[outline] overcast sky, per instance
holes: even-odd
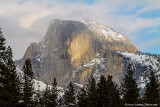
[[[125,35],[133,42],[138,49],[142,51],[160,54],[160,0],[0,0],[0,26],[2,29],[3,35],[7,40],[7,45],[11,46],[13,50],[14,59],[19,59],[24,56],[25,51],[31,42],[36,42],[40,41],[45,34],[50,21],[55,18],[66,19],[86,19],[95,21],[108,26]]]

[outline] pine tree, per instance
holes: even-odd
[[[58,107],[62,107],[63,105],[63,101],[61,95],[58,101]]]
[[[106,83],[107,87],[106,85],[106,89],[107,95],[106,93],[107,97],[106,95],[107,99],[106,97],[107,107],[119,107],[121,103],[120,101],[120,97],[119,90],[117,87],[117,84],[112,81],[112,76],[108,75]]]
[[[51,91],[50,93],[50,88],[47,83],[46,89],[44,93],[44,106],[46,107],[50,107],[51,106],[50,95]]]
[[[50,98],[51,102],[51,106],[54,107],[56,107],[58,104],[58,94],[57,85],[56,78],[54,78],[53,81],[52,85]]]
[[[160,89],[160,85],[158,81],[158,79],[153,71],[151,71],[149,79],[149,81],[146,85],[146,87],[144,95],[144,102],[150,104],[158,104],[160,101],[160,97],[159,93]]]
[[[38,81],[38,89],[35,94],[34,99],[34,106],[37,107],[42,107],[43,105],[43,100],[44,100],[42,96],[42,92],[40,90],[40,85]]]
[[[131,64],[129,64],[128,67],[127,72],[124,79],[124,83],[122,85],[122,90],[123,98],[123,102],[129,104],[134,104],[138,102],[138,99],[140,95],[139,96],[139,91],[138,86],[135,79],[133,77],[133,73]]]
[[[25,62],[24,66],[23,66],[22,70],[24,74],[23,79],[24,80],[23,87],[23,98],[24,104],[28,106],[32,106],[33,104],[33,100],[34,88],[33,84],[34,86],[34,80],[33,82],[34,77],[33,70],[32,72],[32,67],[30,59],[28,58]]]
[[[86,107],[88,102],[87,101],[87,93],[84,87],[82,88],[81,88],[80,92],[79,92],[77,97],[78,99],[78,104],[77,102],[78,106],[79,107]]]
[[[5,54],[6,48],[5,44],[7,43],[5,43],[6,39],[3,37],[2,32],[0,27],[0,62],[3,64],[5,60]]]
[[[16,67],[14,61],[12,59],[13,55],[12,57],[12,50],[9,46],[6,50],[5,43],[5,39],[2,34],[2,33],[0,28],[0,105],[6,107],[10,107],[8,106],[12,105],[12,107],[20,106],[21,94],[20,86],[21,86],[19,78],[16,71]]]
[[[106,107],[107,105],[107,99],[108,101],[107,97],[107,93],[108,95],[107,90],[107,83],[106,78],[102,75],[100,78],[100,80],[98,84],[97,85],[97,92],[98,96],[97,103],[99,107]]]
[[[0,105],[5,106],[9,105],[8,104],[8,99],[4,97],[6,97],[6,96],[4,92],[5,91],[6,79],[7,79],[6,76],[7,68],[5,64],[6,60],[7,60],[5,56],[6,50],[5,41],[7,40],[3,37],[2,32],[0,27]]]
[[[91,76],[88,81],[90,82],[87,84],[87,96],[88,106],[95,107],[97,104],[97,93],[96,82],[93,76]]]
[[[73,85],[72,82],[70,82],[65,92],[64,99],[64,103],[66,107],[74,107],[76,105],[75,96],[75,90]]]

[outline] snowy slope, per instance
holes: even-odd
[[[159,68],[159,63],[155,57],[147,55],[142,55],[131,53],[122,52],[121,54],[125,56],[126,57],[131,58],[132,61],[135,62],[139,63],[143,66],[152,66],[153,68],[153,69],[157,71]]]
[[[47,86],[44,82],[40,81],[34,79],[33,82],[34,80],[34,86],[35,90],[38,90],[38,86],[40,91],[45,91],[46,87]],[[22,77],[23,77],[23,73],[17,66],[16,70],[19,76]],[[22,81],[24,80],[22,79],[21,79]],[[51,87],[50,84],[49,87]]]
[[[104,74],[100,72],[107,70],[106,69],[105,64],[105,58],[94,58],[93,60],[86,64],[81,66],[75,71],[73,71],[71,80],[75,78],[76,78],[76,73],[79,73],[77,72],[83,68],[89,68],[90,66],[99,65],[100,65],[103,70],[99,71],[95,71],[93,74],[94,78],[99,79],[101,75],[99,74]]]
[[[91,31],[96,32],[97,35],[101,37],[106,37],[104,38],[110,41],[114,40],[117,41],[125,41],[126,39],[126,37],[122,34],[113,30],[113,29],[101,24],[97,23],[93,21],[87,20],[80,20],[80,22],[84,23]]]
[[[158,62],[158,58],[154,56],[145,54],[136,54],[132,53],[120,52],[116,52],[118,53],[122,55],[123,55],[123,56],[127,61],[128,59],[128,63],[131,63],[133,65],[133,69],[134,71],[135,77],[137,81],[139,88],[143,90],[146,84],[147,84],[149,80],[148,76],[149,77],[151,71],[154,71],[159,78],[158,78],[160,82],[160,63]],[[141,66],[141,70],[140,68]],[[140,74],[137,74],[138,73]]]
[[[46,85],[44,82],[36,80],[37,79],[33,79],[34,83],[34,84],[33,86],[36,92],[38,89],[42,92],[46,90],[47,83]],[[60,96],[64,95],[64,91],[62,87],[57,87],[59,93],[59,97]],[[22,77],[23,75],[23,73],[17,66],[16,70],[19,76]],[[47,85],[51,88],[53,86],[49,85]],[[21,80],[23,81],[22,78]]]

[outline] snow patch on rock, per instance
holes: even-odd
[[[141,64],[143,66],[152,66],[154,70],[155,68],[156,72],[159,68],[159,63],[155,57],[147,55],[141,55],[132,53],[122,52],[120,53],[126,57],[130,58],[132,61],[133,62],[137,62]]]
[[[33,84],[34,82],[33,86],[36,92],[38,89],[42,92],[46,90],[47,83],[46,85],[44,82],[34,79],[33,80]],[[17,67],[16,70],[19,77],[20,77],[23,83],[23,78],[22,80],[23,75],[23,71],[18,68],[20,67]],[[60,97],[61,95],[61,98],[64,94],[64,89],[61,87],[57,87],[57,89]],[[50,85],[47,86],[51,89],[53,87]]]
[[[102,37],[106,37],[104,38],[109,40],[110,42],[111,40],[110,38],[112,38],[113,40],[118,41],[125,41],[126,39],[126,37],[122,34],[113,30],[113,29],[101,24],[97,23],[93,21],[87,20],[81,20],[79,21],[85,24],[85,26],[86,26],[92,31],[96,32],[98,36]],[[111,37],[109,38],[107,37]]]

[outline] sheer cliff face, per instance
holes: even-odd
[[[90,21],[79,21],[61,20],[55,19],[50,25],[46,34],[44,38],[38,43],[32,43],[28,48],[24,56],[21,60],[17,61],[17,63],[21,68],[26,58],[31,58],[34,72],[36,77],[45,82],[51,83],[55,76],[59,85],[60,86],[64,86],[67,82],[71,80],[83,84],[87,81],[88,77],[98,69],[102,71],[104,75],[112,74],[116,82],[120,81],[124,71],[125,67],[124,63],[124,59],[119,56],[116,56],[112,51],[118,51],[136,53],[137,49],[131,42],[127,37],[122,34],[116,32],[112,29],[103,25]],[[98,67],[98,62],[97,64],[93,64],[89,66],[85,66],[95,60],[93,59],[98,59],[103,63],[104,67]]]

